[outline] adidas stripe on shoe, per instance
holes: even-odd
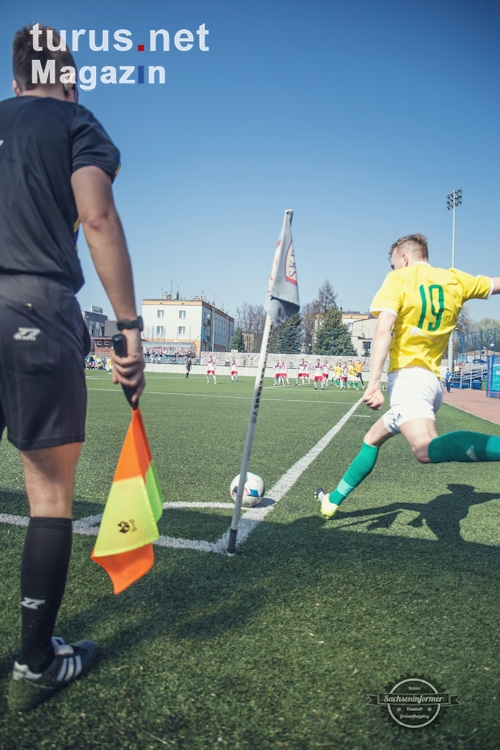
[[[43,673],[32,673],[28,666],[15,662],[8,692],[8,706],[13,710],[22,711],[34,708],[89,670],[94,660],[97,652],[96,644],[89,640],[80,641],[72,645],[68,644],[61,638],[55,637],[51,639],[54,652],[54,660]]]
[[[319,487],[315,493],[315,497],[320,501],[321,505],[321,515],[326,518],[329,519],[333,517],[338,509],[339,506],[337,504],[330,502],[329,497],[330,493],[326,493],[323,488]]]

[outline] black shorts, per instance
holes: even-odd
[[[74,442],[83,442],[87,399],[84,369],[84,361],[91,341],[72,289],[52,279],[27,275],[0,275],[0,437],[7,426],[8,440],[21,450],[48,448]]]

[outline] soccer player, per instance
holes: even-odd
[[[428,244],[424,235],[414,234],[400,239],[391,246],[390,254],[391,271],[373,300],[371,311],[378,319],[372,345],[370,382],[362,399],[370,409],[379,410],[384,401],[380,381],[385,360],[389,352],[389,386],[390,408],[370,429],[366,435],[360,451],[334,492],[327,493],[320,487],[315,492],[321,503],[321,514],[328,518],[333,517],[342,501],[373,470],[380,447],[394,435],[402,433],[420,463],[500,461],[500,437],[465,431],[458,431],[438,436],[435,425],[435,415],[443,401],[443,389],[439,377],[441,360],[464,303],[471,298],[483,299],[500,292],[500,277],[472,276],[457,269],[434,268],[428,262]]]
[[[141,340],[142,320],[137,317],[131,264],[123,231],[114,203],[112,184],[119,167],[119,152],[100,124],[88,110],[78,104],[75,63],[70,52],[61,50],[56,32],[48,49],[47,27],[36,26],[18,31],[13,42],[14,97],[0,103],[0,437],[6,427],[9,440],[20,452],[30,513],[21,562],[21,647],[8,688],[8,705],[15,710],[30,710],[89,669],[96,655],[96,645],[88,639],[70,645],[54,635],[54,627],[65,588],[72,543],[72,501],[75,471],[84,438],[86,399],[84,364],[90,341],[75,295],[84,283],[81,265],[75,250],[78,224],[82,224],[93,261],[126,339],[128,355],[120,357],[113,351],[112,381],[135,388],[134,402],[144,390],[144,360]],[[32,60],[39,60],[43,69],[49,60],[55,61],[56,83],[32,82]],[[71,65],[72,71],[60,82],[61,69]]]
[[[335,383],[336,387],[340,387],[342,371],[342,367],[340,363],[341,362],[337,362],[334,367],[334,371]]]
[[[340,381],[340,388],[342,389],[346,389],[347,387],[348,373],[348,367],[347,363],[344,362],[342,366]]]
[[[210,356],[209,360],[208,360],[206,372],[207,383],[211,382],[210,381],[210,375],[212,375],[214,384],[216,384],[216,373],[215,375],[216,367],[215,362],[212,356]]]
[[[310,365],[306,360],[303,372],[303,380],[302,382],[304,386],[305,382],[306,380],[309,386],[311,382],[310,377]]]
[[[364,363],[361,359],[355,363],[356,378],[361,382],[361,383],[363,390],[365,387],[363,379],[362,374]]]
[[[275,362],[274,369],[274,386],[278,386],[281,382],[281,364],[279,360]]]
[[[285,381],[287,385],[290,385],[289,381],[288,376],[287,368],[285,364],[285,363],[284,359],[281,363],[281,371],[282,385],[285,385]]]
[[[235,359],[233,358],[231,365],[231,372],[230,370],[231,376],[231,382],[238,382],[238,367]]]
[[[327,388],[329,379],[330,367],[326,359],[325,360],[323,364],[323,383],[326,388]]]
[[[324,388],[323,381],[323,368],[319,359],[318,359],[315,367],[314,374],[314,389],[318,389],[318,381],[320,384],[322,390]]]
[[[357,388],[359,384],[357,380],[357,375],[353,360],[348,362],[348,381],[349,385],[348,386],[350,390],[351,386],[353,388]]]
[[[297,378],[295,384],[297,386],[300,380],[304,386],[304,376],[306,369],[306,364],[304,359],[303,357],[298,367]]]

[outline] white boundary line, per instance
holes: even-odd
[[[361,402],[361,397],[332,428],[300,459],[283,475],[269,491],[262,502],[257,507],[243,508],[244,512],[239,524],[236,547],[241,546],[255,528],[294,485],[303,473],[328,445],[353,414]],[[221,554],[226,554],[229,540],[230,526],[227,530],[215,543],[199,540],[192,540],[161,535],[154,545],[179,549],[190,549]],[[97,536],[102,513],[74,521],[73,526],[74,533],[90,536]],[[163,504],[163,509],[186,508],[218,508],[229,509],[233,508],[233,503],[205,503],[173,502]],[[29,517],[6,514],[0,514],[0,523],[27,527]]]
[[[149,389],[140,397],[142,398],[146,395],[175,396],[199,398],[211,398],[233,400],[240,400],[251,401],[251,396],[242,396],[222,394],[208,393],[170,392],[166,391],[157,392]],[[279,397],[270,399],[266,403],[284,402],[292,404],[297,403],[311,403],[326,405],[346,405],[345,401],[323,401],[319,398],[303,399],[288,399]],[[89,391],[112,392],[121,393],[121,391],[111,389],[88,387],[87,390]]]

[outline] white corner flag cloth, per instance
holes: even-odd
[[[295,258],[291,230],[291,223],[294,211],[287,209],[285,213],[281,232],[276,249],[264,307],[270,318],[275,328],[286,321],[290,317],[298,312],[300,308]]]

